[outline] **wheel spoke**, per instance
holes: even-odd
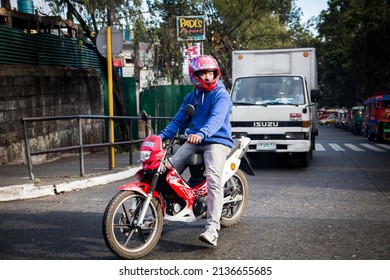
[[[228,218],[232,217],[234,214],[234,208],[233,204],[229,204],[226,208],[226,215],[224,215]]]
[[[136,228],[133,228],[129,233],[128,238],[127,236],[125,243],[124,241],[124,245],[126,248],[133,235],[136,230]]]
[[[137,227],[139,237],[140,237],[143,243],[146,243],[146,241],[143,230],[142,231],[141,227]]]
[[[122,207],[124,214],[125,212],[126,220],[130,223],[129,211],[126,209],[126,207],[125,203],[122,203]]]
[[[139,237],[140,238],[142,243],[145,244],[146,242],[145,234],[144,233],[142,229],[142,226],[136,226],[135,224],[130,226],[130,222],[128,219],[129,225],[129,229],[132,228],[132,229],[129,233],[129,235],[126,240],[124,244],[126,247],[127,245],[135,233],[137,232]],[[141,199],[137,199],[136,203],[135,204],[136,206],[134,210],[133,211],[132,216],[133,220],[137,217],[138,217],[142,209],[142,206],[143,204]],[[128,218],[128,214],[131,214],[131,212],[126,210],[126,206],[124,205],[122,205],[123,208],[126,214],[127,219]]]

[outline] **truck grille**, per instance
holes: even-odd
[[[251,134],[247,136],[252,140],[285,140],[285,134]]]
[[[287,145],[283,144],[277,144],[276,147],[277,150],[287,150],[288,146],[287,148]],[[249,150],[256,150],[256,145],[249,145]]]

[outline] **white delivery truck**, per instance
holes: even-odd
[[[308,167],[315,148],[315,138],[318,133],[318,125],[316,113],[316,103],[320,94],[317,88],[317,65],[315,48],[293,48],[291,49],[242,50],[232,51],[232,70],[233,86],[231,92],[233,106],[231,114],[231,122],[233,135],[237,137],[244,135],[252,139],[247,153],[261,152],[283,153],[297,157],[301,166]]]

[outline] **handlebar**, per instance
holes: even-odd
[[[164,144],[164,149],[169,149],[173,147],[173,146],[177,144],[182,145],[187,141],[188,135],[180,134],[181,135],[176,135],[172,138],[168,141],[170,142]]]

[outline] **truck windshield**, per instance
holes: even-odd
[[[274,76],[270,77],[266,76],[258,76],[254,77],[247,77],[237,78],[232,89],[232,96],[231,96],[233,104],[238,105],[281,105],[285,104],[298,105],[305,104],[305,99],[303,87],[303,81],[301,77],[291,76]]]

